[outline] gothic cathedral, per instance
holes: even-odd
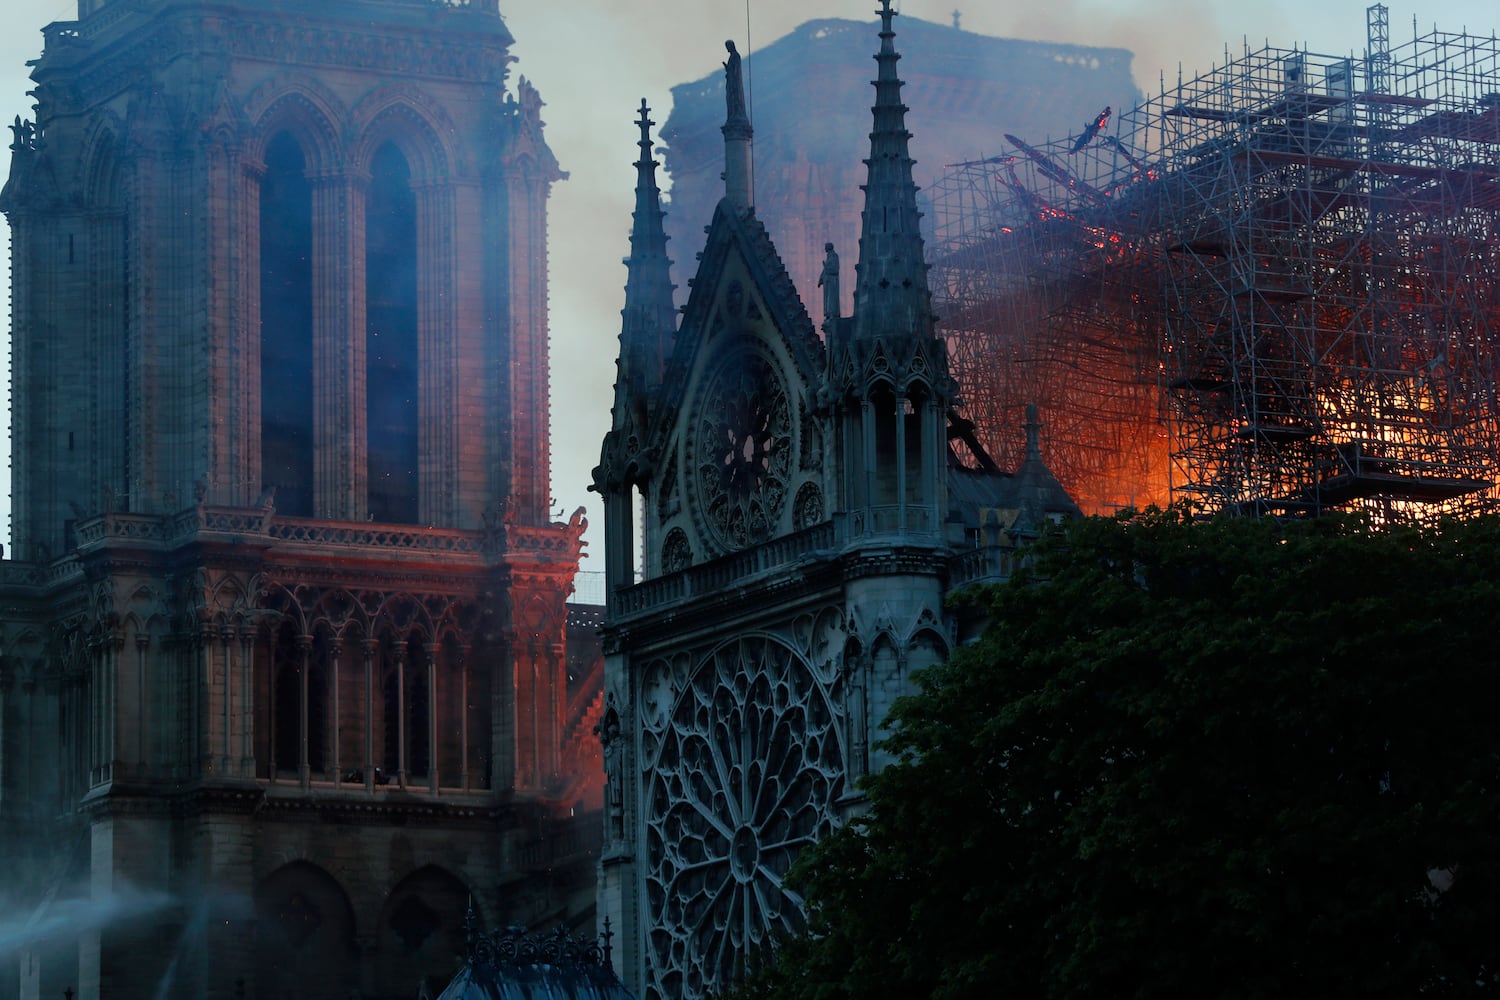
[[[17,122],[1,204],[13,229],[13,552],[0,566],[0,850],[8,864],[0,997],[413,997],[424,979],[452,972],[470,900],[488,926],[590,921],[598,820],[569,819],[598,806],[596,701],[565,668],[565,603],[580,552],[583,518],[554,522],[549,495],[546,210],[551,185],[564,177],[544,140],[537,91],[508,77],[510,36],[493,0],[79,0],[78,20],[50,24],[34,70],[36,121]]]
[[[798,921],[798,901],[783,890],[783,878],[799,849],[861,808],[858,778],[883,764],[878,730],[894,699],[909,690],[912,672],[942,660],[966,632],[943,603],[954,588],[1007,575],[1018,544],[1079,511],[1042,462],[1035,411],[1028,420],[1025,460],[1012,475],[997,470],[963,419],[931,307],[889,0],[884,0],[852,316],[840,316],[840,265],[833,244],[825,245],[821,338],[753,208],[750,129],[734,47],[726,63],[725,184],[680,321],[676,318],[647,108],[641,107],[635,207],[612,423],[595,476],[606,520],[606,700],[601,730],[607,777],[599,910],[622,935],[617,953],[626,982],[647,998],[697,997],[727,984],[749,951]]]

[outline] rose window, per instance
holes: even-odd
[[[800,657],[788,647],[766,638],[748,638],[724,645],[703,663],[663,724],[654,761],[647,759],[647,882],[650,934],[646,951],[653,997],[695,995],[728,984],[750,950],[769,941],[777,930],[796,928],[801,918],[797,900],[783,889],[783,880],[798,851],[833,826],[832,804],[843,790],[843,757],[829,697]]]
[[[767,539],[774,533],[786,502],[786,488],[792,461],[792,427],[789,398],[768,361],[756,353],[739,354],[720,367],[708,381],[696,410],[695,450],[696,488],[703,520],[719,546],[730,552]]]

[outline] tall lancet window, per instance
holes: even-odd
[[[898,469],[901,456],[898,444],[897,424],[901,419],[901,404],[891,387],[882,383],[871,392],[871,406],[874,419],[874,450],[870,502],[881,507],[899,502],[898,485]]]
[[[261,190],[261,426],[263,486],[275,487],[275,507],[281,515],[313,516],[314,441],[312,319],[312,194],[302,150],[290,135],[282,132],[273,138],[266,151],[266,171]]]
[[[418,347],[416,229],[416,204],[408,162],[392,143],[380,146],[372,161],[366,224],[368,501],[372,521],[414,523],[419,519],[418,488]]]
[[[919,383],[908,387],[907,398],[900,404],[901,414],[899,418],[904,424],[904,453],[902,458],[904,473],[904,495],[900,498],[903,503],[922,505],[928,498],[928,489],[936,467],[929,468],[926,453],[928,449],[928,390]]]

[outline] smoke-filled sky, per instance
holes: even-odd
[[[498,0],[515,40],[516,72],[529,78],[543,95],[548,140],[571,179],[556,187],[551,204],[553,479],[558,510],[597,506],[586,490],[608,417],[633,191],[637,107],[644,96],[660,124],[670,111],[670,86],[702,77],[721,65],[724,39],[735,39],[742,53],[768,44],[808,19],[838,17],[869,20],[873,55],[876,0]],[[902,14],[949,24],[957,7],[963,29],[1000,36],[1132,49],[1136,80],[1143,91],[1154,91],[1162,73],[1175,80],[1179,64],[1189,76],[1223,62],[1224,49],[1271,44],[1336,55],[1364,52],[1367,0],[1041,0],[897,0]],[[76,0],[6,0],[0,8],[0,117],[30,116],[25,61],[40,54],[42,25],[76,17]],[[1500,25],[1500,11],[1491,0],[1446,0],[1421,4],[1418,27],[1491,35]],[[1409,40],[1417,4],[1389,3],[1392,44]],[[0,516],[9,531],[8,467],[0,463]],[[914,155],[920,157],[921,121],[912,121]],[[690,274],[679,261],[673,279],[682,285]],[[584,570],[602,570],[602,556],[584,562]]]

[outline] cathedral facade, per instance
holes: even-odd
[[[944,659],[966,629],[944,605],[954,588],[1007,575],[1017,545],[1078,510],[1042,464],[1036,415],[1028,419],[1026,460],[1010,475],[997,469],[954,408],[958,396],[931,306],[890,4],[884,2],[851,316],[841,315],[843,271],[832,243],[822,250],[822,322],[815,327],[753,206],[747,117],[737,54],[730,45],[726,68],[725,182],[680,319],[676,316],[649,119],[642,102],[634,214],[613,417],[594,478],[606,521],[605,707],[601,730],[607,777],[599,910],[621,934],[616,954],[625,981],[644,997],[698,997],[730,983],[750,952],[799,922],[799,902],[782,881],[799,850],[862,808],[858,778],[883,764],[878,727],[914,672]]]
[[[405,997],[458,964],[468,903],[492,926],[590,920],[598,797],[597,697],[586,669],[567,670],[567,598],[580,553],[583,519],[558,520],[549,501],[546,202],[562,171],[545,143],[537,91],[508,75],[512,40],[495,5],[455,0],[79,0],[78,20],[50,24],[34,70],[36,120],[14,123],[9,176],[0,199],[13,231],[13,551],[0,565],[0,850],[11,863],[0,997]]]

